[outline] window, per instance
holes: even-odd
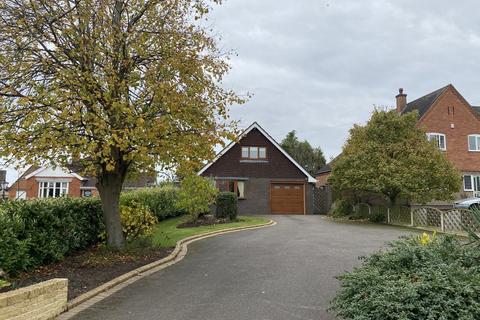
[[[249,152],[250,152],[249,158],[254,159],[258,159],[258,148],[256,147],[250,147],[249,150],[250,148]]]
[[[476,175],[464,175],[463,178],[464,187],[464,191],[474,191],[475,193],[476,194],[480,192],[480,176]]]
[[[16,195],[15,199],[26,199],[26,191],[16,191]]]
[[[266,158],[266,148],[264,147],[259,147],[259,158],[264,159]]]
[[[480,152],[480,135],[478,134],[468,135],[468,150],[471,151]]]
[[[428,141],[436,141],[440,150],[446,150],[446,138],[445,134],[437,133],[427,133],[427,137]]]
[[[55,197],[59,197],[67,195],[68,191],[68,182],[59,182],[51,181],[49,182],[39,182],[39,198]]]
[[[263,160],[267,158],[266,153],[266,147],[242,147],[242,159],[256,160],[261,159],[259,160]]]
[[[93,193],[92,195],[92,190],[88,189],[84,189],[86,190],[82,190],[82,197],[92,197]]]
[[[249,158],[249,147],[242,147],[242,158]]]
[[[238,199],[245,199],[245,181],[229,180],[217,180],[216,183],[218,190],[224,192],[231,192],[237,194]]]
[[[237,181],[237,197],[240,199],[244,199],[245,197],[245,182],[243,181]]]
[[[465,175],[463,176],[464,184],[464,191],[473,191],[472,175]]]

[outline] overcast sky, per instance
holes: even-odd
[[[226,0],[223,5],[213,7],[210,22],[223,39],[220,43],[225,50],[233,49],[239,54],[231,60],[232,69],[224,84],[242,94],[249,92],[255,95],[246,105],[231,108],[233,118],[241,120],[243,129],[256,120],[277,140],[281,141],[288,131],[296,130],[299,137],[321,147],[328,159],[339,154],[352,124],[366,122],[374,106],[392,106],[399,87],[404,87],[410,101],[450,83],[454,84],[470,103],[480,105],[480,20],[478,16],[480,5],[479,1],[408,0]],[[8,181],[13,181],[17,173],[9,171]]]
[[[404,87],[410,101],[446,85],[452,83],[472,105],[480,104],[480,20],[478,16],[480,5],[479,1],[409,0],[296,0],[228,0],[213,9],[211,23],[222,36],[222,48],[236,50],[238,57],[233,57],[231,71],[225,84],[241,93],[250,92],[255,96],[245,105],[232,108],[232,117],[242,121],[243,128],[257,120],[278,142],[291,130],[296,130],[299,137],[321,147],[328,159],[338,154],[347,137],[349,128],[355,123],[364,123],[369,117],[374,106],[394,106],[399,87]]]

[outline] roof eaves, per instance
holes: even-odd
[[[239,139],[250,132],[252,130],[256,128],[280,151],[306,176],[309,183],[315,183],[316,179],[313,177],[284,150],[257,122],[254,122],[246,129],[240,134]],[[202,168],[196,175],[200,175],[206,171],[207,169],[236,144],[236,141],[233,141],[225,147],[221,152],[219,152],[213,160]]]

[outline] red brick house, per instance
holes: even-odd
[[[205,177],[211,177],[219,190],[235,192],[239,199],[239,214],[313,214],[313,190],[316,180],[301,166],[257,123],[253,123],[239,136],[238,141],[231,142],[215,157],[213,161],[200,170],[198,174]]]
[[[396,106],[397,112],[404,114],[416,110],[419,114],[418,125],[427,132],[428,139],[437,141],[439,148],[444,152],[446,156],[462,174],[463,178],[463,186],[461,191],[456,197],[461,198],[476,196],[480,196],[480,107],[472,106],[456,89],[453,85],[450,84],[415,100],[407,103],[407,96],[403,91],[403,89],[399,89],[399,93],[396,97]]]
[[[71,197],[87,197],[99,195],[95,185],[97,180],[92,177],[86,177],[76,173],[72,166],[72,170],[63,169],[59,167],[31,166],[7,189],[9,199],[29,199],[68,196]],[[156,176],[152,175],[141,175],[134,180],[129,180],[124,183],[124,189],[132,189],[153,186],[156,182]]]

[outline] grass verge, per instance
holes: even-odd
[[[214,231],[218,231],[231,228],[251,226],[260,225],[268,222],[270,220],[264,217],[248,216],[242,216],[238,217],[239,221],[230,223],[207,226],[203,226],[188,228],[177,228],[178,224],[188,221],[188,216],[179,217],[170,219],[160,222],[155,228],[152,238],[152,245],[159,247],[174,247],[177,241],[194,235],[198,235]]]

